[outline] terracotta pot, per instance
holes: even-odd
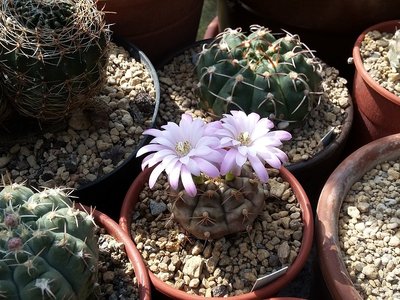
[[[134,270],[135,276],[137,280],[139,288],[139,296],[141,300],[151,300],[151,284],[148,276],[147,269],[142,259],[140,252],[138,251],[129,234],[128,234],[112,219],[107,215],[95,209],[94,210],[89,207],[79,203],[75,205],[79,209],[88,213],[92,213],[96,224],[104,229],[119,242],[124,244],[125,250],[129,260]]]
[[[292,33],[300,35],[302,41],[306,43],[311,49],[316,50],[316,55],[330,65],[338,69],[343,77],[351,81],[354,75],[353,67],[347,64],[347,60],[351,55],[352,48],[355,40],[361,30],[376,23],[396,18],[400,9],[400,1],[394,0],[333,0],[329,1],[309,0],[285,0],[281,1],[261,0],[218,0],[218,13],[221,29],[228,27],[242,27],[246,30],[251,24],[259,24],[271,28],[275,33],[282,28]]]
[[[374,141],[361,147],[346,158],[335,170],[328,179],[321,193],[318,204],[316,218],[316,239],[320,268],[327,286],[332,297],[339,300],[356,299],[362,299],[352,282],[345,266],[340,250],[340,244],[338,232],[339,213],[343,202],[352,185],[357,181],[368,171],[378,164],[384,161],[396,159],[400,156],[400,134],[395,134]]]
[[[367,72],[364,67],[360,53],[361,44],[366,34],[372,30],[376,30],[382,32],[395,32],[396,28],[400,28],[400,20],[393,20],[381,23],[370,27],[363,31],[356,40],[353,50],[353,58],[355,69],[355,73],[353,87],[353,96],[357,110],[354,111],[358,114],[355,130],[355,135],[359,137],[357,142],[360,146],[379,138],[400,132],[400,122],[398,121],[400,117],[400,98],[387,90],[377,83]],[[359,133],[363,133],[360,137]]]
[[[235,299],[239,300],[248,299],[259,299],[273,296],[295,278],[305,264],[309,255],[312,246],[314,225],[313,224],[313,216],[312,209],[307,196],[299,182],[296,179],[286,168],[282,167],[281,174],[284,179],[289,182],[300,204],[304,226],[303,229],[303,237],[301,247],[297,257],[285,274],[275,280],[266,286],[252,292],[238,296],[229,297],[229,299]],[[132,213],[136,204],[139,199],[139,195],[148,180],[151,170],[147,168],[134,180],[126,195],[121,209],[121,213],[119,223],[123,230],[130,233],[130,228]],[[183,291],[175,289],[161,280],[149,270],[150,279],[156,290],[173,299],[196,300],[204,299],[204,297],[195,295],[190,295]]]
[[[155,65],[164,57],[182,47],[195,41],[196,37],[203,5],[203,0],[187,0],[183,1],[179,0],[160,1],[150,0],[98,0],[97,4],[99,8],[103,8],[107,12],[106,17],[107,23],[112,24],[111,29],[113,32],[129,40],[142,49]]]

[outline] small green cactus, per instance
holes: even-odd
[[[95,232],[96,226],[91,215],[74,208],[72,203],[67,194],[60,189],[46,189],[37,193],[21,184],[5,185],[0,194],[0,298],[11,299],[86,299],[92,295],[97,278],[98,253],[97,238]]]
[[[202,106],[218,116],[233,110],[242,110],[247,113],[256,112],[262,117],[268,117],[281,125],[280,128],[302,121],[319,102],[321,85],[320,66],[316,59],[309,49],[301,43],[298,37],[288,34],[277,39],[266,28],[254,25],[251,29],[252,33],[247,36],[238,29],[228,29],[223,32],[209,45],[205,45],[199,56],[196,66],[196,70],[199,80],[198,84]]]
[[[92,105],[92,97],[98,94],[103,87],[106,79],[106,73],[110,35],[108,27],[105,25],[104,12],[97,10],[96,1],[80,0],[2,0],[0,6],[0,72],[6,98],[20,115],[36,118],[42,121],[59,121],[69,116],[72,111]]]
[[[234,178],[225,178],[221,177],[214,179],[207,179],[202,183],[197,185],[199,193],[193,197],[190,196],[181,189],[180,191],[173,191],[174,197],[174,201],[171,209],[172,215],[177,222],[187,231],[199,239],[218,239],[224,236],[235,233],[250,230],[255,219],[262,210],[265,202],[265,192],[262,184],[255,176],[250,167],[246,165],[243,168],[240,176],[231,176]]]

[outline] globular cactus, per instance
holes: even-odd
[[[36,118],[42,121],[59,121],[67,117],[73,110],[82,109],[92,104],[92,97],[100,92],[105,83],[110,35],[108,27],[105,25],[104,12],[97,10],[96,1],[84,0],[2,0],[0,6],[0,72],[6,98],[19,113],[25,116]]]
[[[249,35],[242,33],[240,29],[228,29],[223,32],[210,44],[203,47],[196,64],[196,70],[199,80],[200,99],[202,107],[219,116],[232,110],[242,110],[247,113],[256,112],[262,117],[268,117],[283,127],[304,120],[311,110],[318,105],[321,87],[320,64],[308,48],[301,42],[297,36],[288,34],[277,39],[267,28],[253,25]]]
[[[396,31],[393,36],[389,41],[389,48],[387,53],[387,57],[389,61],[391,67],[395,70],[399,71],[400,69],[400,30],[396,30]]]
[[[250,167],[246,165],[243,168],[240,176],[235,176],[227,179],[222,177],[206,180],[202,183],[197,185],[198,189],[197,195],[193,197],[190,196],[182,190],[172,192],[174,200],[171,209],[172,216],[184,229],[199,239],[217,239],[227,235],[251,229],[251,225],[262,210],[265,202],[266,195],[262,184],[255,176]]]
[[[98,251],[97,238],[95,232],[96,226],[91,215],[74,208],[73,204],[66,194],[60,189],[47,189],[39,192],[35,192],[21,184],[6,185],[0,193],[0,298],[9,299],[86,299],[93,294],[94,285],[97,281]]]

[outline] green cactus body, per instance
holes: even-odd
[[[244,167],[240,176],[235,176],[232,181],[221,178],[207,180],[200,184],[197,184],[198,194],[194,197],[190,197],[183,191],[177,193],[171,211],[175,220],[187,231],[199,239],[217,239],[227,235],[248,230],[250,229],[255,219],[262,210],[265,202],[265,192],[262,184],[254,176],[248,167]]]
[[[47,189],[40,192],[34,192],[23,185],[13,184],[4,187],[0,194],[0,298],[16,299],[86,299],[92,296],[94,286],[97,281],[98,249],[96,233],[96,227],[91,216],[86,213],[74,208],[73,204],[65,193],[60,189]]]
[[[103,17],[104,13],[97,10],[96,1],[78,0],[48,1],[34,0],[3,0],[0,7],[0,67],[4,89],[5,97],[20,114],[46,121],[58,121],[66,117],[74,110],[84,108],[92,104],[91,98],[100,92],[105,84],[110,34]]]
[[[196,70],[199,80],[200,99],[202,107],[219,116],[232,110],[240,109],[247,113],[256,112],[262,117],[269,117],[282,124],[301,122],[319,102],[321,83],[321,77],[318,71],[320,67],[316,59],[311,53],[299,40],[296,36],[288,35],[277,39],[265,28],[258,26],[252,26],[252,33],[247,36],[238,30],[228,29],[219,35],[213,43],[204,47],[199,56],[196,66]]]

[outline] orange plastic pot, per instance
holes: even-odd
[[[91,208],[87,206],[81,204],[77,204],[76,207],[81,210],[92,214],[97,225],[105,229],[107,233],[114,237],[116,240],[124,245],[127,256],[134,270],[135,276],[136,277],[139,289],[139,300],[151,300],[151,284],[150,280],[148,276],[147,269],[144,263],[140,253],[137,249],[130,236],[111,218],[107,215],[97,210]]]
[[[400,134],[395,134],[378,139],[363,146],[347,157],[335,170],[328,179],[321,193],[318,204],[316,218],[316,241],[320,268],[327,287],[333,299],[342,300],[363,299],[356,289],[352,281],[342,258],[338,233],[339,215],[342,204],[346,196],[352,185],[356,182],[368,171],[378,164],[385,161],[400,158]]]
[[[308,198],[301,185],[297,180],[286,168],[281,167],[281,176],[290,184],[302,210],[303,230],[303,237],[301,246],[297,257],[288,269],[286,273],[269,284],[255,291],[240,295],[227,298],[236,300],[253,299],[263,299],[275,296],[280,290],[291,282],[302,269],[306,262],[310,253],[313,241],[313,233],[314,229],[312,208]],[[139,200],[139,196],[150,176],[151,170],[147,168],[139,174],[130,187],[125,197],[121,210],[119,224],[125,232],[130,233],[131,218],[136,204]],[[161,280],[149,270],[148,272],[152,283],[156,290],[173,299],[192,300],[201,300],[205,298],[197,295],[191,295],[181,290],[175,289]]]
[[[400,98],[383,87],[370,76],[364,67],[360,53],[361,44],[366,34],[371,31],[376,30],[382,32],[389,32],[394,33],[396,28],[400,28],[400,20],[392,20],[386,22],[380,23],[370,27],[363,31],[356,41],[353,50],[353,59],[355,68],[355,72],[353,84],[353,97],[355,104],[355,108],[354,129],[355,142],[360,146],[382,137],[400,132]]]

